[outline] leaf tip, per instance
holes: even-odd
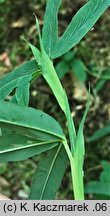
[[[39,28],[39,22],[37,17],[35,13],[33,13],[33,17],[34,15],[36,22],[36,26],[38,30]]]
[[[20,36],[20,39],[25,41],[25,42],[29,44],[29,42],[22,36]]]

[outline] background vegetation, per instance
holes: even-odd
[[[88,82],[91,82],[91,106],[86,120],[85,129],[86,153],[84,170],[85,174],[85,185],[86,199],[110,199],[110,29],[109,24],[110,22],[109,9],[108,9],[93,28],[80,43],[70,52],[59,60],[56,60],[56,69],[59,76],[61,77],[63,85],[66,89],[71,107],[71,110],[77,126],[78,126],[82,116],[87,98],[87,90]],[[41,29],[42,27],[46,0],[35,0],[31,1],[27,0],[1,0],[0,3],[0,77],[3,76],[15,67],[32,58],[32,55],[28,45],[20,39],[20,36],[24,36],[28,40],[34,44],[39,46],[38,43],[38,36],[35,25],[35,20],[33,16],[33,12],[36,13],[40,21]],[[36,165],[40,159],[40,157],[34,157],[34,159],[29,159],[23,162],[0,164],[0,192],[8,196],[12,199],[26,199],[28,194],[31,181]],[[31,86],[30,93],[30,106],[40,109],[55,117],[62,125],[66,131],[66,124],[65,119],[52,94],[51,91],[42,78],[40,78]],[[62,0],[62,6],[59,15],[59,34],[61,35],[73,16],[77,11],[87,0],[67,0]],[[68,166],[66,175],[63,179],[62,184],[56,198],[59,199],[71,199],[72,195],[72,191],[70,171]],[[91,137],[98,129],[102,129],[98,133],[95,134],[95,138]],[[75,66],[73,66],[73,62],[76,62]]]

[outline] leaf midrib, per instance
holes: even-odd
[[[16,151],[25,149],[34,147],[48,144],[55,144],[55,142],[57,146],[57,143],[61,142],[61,140],[50,140],[50,141],[38,143],[34,143],[29,145],[30,144],[23,146],[19,147],[12,149],[11,149],[0,151],[0,154],[3,154],[11,152],[15,152]]]
[[[25,125],[25,126],[18,123],[19,124],[17,124],[13,122],[9,123],[11,122],[6,120],[5,121],[0,119],[0,123],[1,122],[5,124],[13,125],[22,127],[36,130],[41,132],[45,132],[43,133],[54,135],[52,136],[58,137],[62,140],[65,140],[65,137],[63,136],[57,135],[59,134],[53,133],[51,131],[51,134],[50,131],[43,130],[42,128],[32,127],[34,126]]]

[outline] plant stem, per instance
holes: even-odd
[[[65,97],[66,109],[65,114],[67,121],[68,125],[68,129],[70,141],[72,154],[74,155],[75,147],[76,132],[73,120],[71,114],[70,108],[68,100],[66,93],[65,91]]]
[[[84,192],[83,181],[83,177],[81,174],[80,176],[78,172],[77,171],[77,166],[75,166],[76,164],[75,165],[75,161],[73,158],[73,161],[70,161],[71,169],[72,181],[74,192],[74,196],[75,200],[84,200]]]
[[[84,195],[83,180],[83,175],[81,174],[79,174],[77,167],[78,164],[74,163],[76,162],[74,157],[73,156],[67,143],[67,142],[64,141],[63,143],[69,159],[71,168],[72,186],[73,184],[74,198],[76,200],[84,200]]]
[[[68,100],[65,90],[64,90],[60,81],[56,73],[53,63],[49,58],[44,49],[41,38],[40,34],[40,30],[39,32],[39,36],[40,40],[41,51],[42,73],[43,76],[52,90],[58,102],[66,117],[68,123],[68,127],[69,135],[71,146],[71,150],[70,150],[68,145],[67,142],[64,141],[65,144],[66,142],[65,148],[70,160],[72,176],[72,180],[74,193],[75,199],[79,199],[80,200],[84,198],[83,193],[83,185],[82,176],[80,172],[79,171],[77,158],[75,161],[73,157],[74,156],[75,148],[76,133],[74,123],[72,118]],[[78,172],[77,170],[78,167]],[[80,182],[79,180],[80,178]],[[39,29],[39,26],[38,27]]]

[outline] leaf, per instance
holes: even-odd
[[[60,126],[57,121],[45,113],[39,110],[38,110],[24,106],[23,107],[12,103],[6,102],[1,102],[0,100],[0,126],[8,128],[20,133],[37,139],[37,140],[44,141],[52,139],[50,140],[57,140],[61,141],[61,140],[65,139],[63,132]]]
[[[77,44],[79,43],[79,42],[93,26],[99,18],[109,6],[110,5],[110,1],[108,0],[90,0],[79,10],[73,18],[63,35],[60,37],[55,47],[51,56],[53,59],[58,57],[62,55],[68,51]]]
[[[42,48],[41,54],[42,70],[42,74],[44,78],[52,90],[62,110],[65,112],[66,107],[65,106],[65,100],[64,89],[63,89],[58,77],[55,70],[52,62],[49,58],[44,49],[42,44],[42,40],[41,42],[41,50]],[[35,58],[36,60],[37,56],[37,51],[36,47],[29,43],[27,44],[29,44]],[[41,38],[39,35],[40,39],[41,41]],[[60,95],[59,93],[60,91]]]
[[[29,199],[34,200],[50,200],[54,199],[57,191],[61,183],[62,178],[65,172],[67,165],[67,155],[63,146],[61,145],[60,145],[51,150],[47,156],[40,162],[35,172],[34,178],[33,179],[31,188],[30,193]]]
[[[85,193],[88,194],[88,193],[95,194],[106,195],[110,197],[110,163],[106,161],[101,161],[101,162],[103,169],[103,170],[100,175],[100,181],[91,181],[86,185],[85,189]]]
[[[100,77],[101,79],[110,80],[110,67],[109,67],[104,70],[102,72]]]
[[[39,24],[37,18],[36,19],[36,26],[38,30],[39,38],[40,42],[41,54],[42,70],[42,74],[45,79],[52,90],[53,93],[56,98],[58,103],[63,111],[68,120],[69,130],[70,142],[74,145],[75,128],[74,125],[71,115],[68,101],[67,96],[64,89],[63,88],[58,77],[54,68],[53,63],[50,59],[48,55],[46,53],[44,49],[40,32]],[[32,49],[31,47],[34,56],[36,56],[37,55],[35,49]],[[60,91],[60,95],[59,93]]]
[[[57,19],[58,11],[59,7],[61,3],[61,0],[48,0],[47,2],[46,13],[45,11],[44,21],[42,37],[43,41],[44,48],[49,57],[51,57],[51,53],[52,53],[55,46],[57,42],[58,38],[58,17]]]
[[[9,84],[4,85],[1,89],[0,87],[0,100],[4,100],[6,97],[7,96],[10,94],[17,85],[17,81],[15,80],[14,80]]]
[[[86,105],[86,109],[85,111],[79,127],[76,137],[75,142],[74,160],[74,164],[76,172],[75,173],[75,178],[79,181],[78,186],[79,194],[84,194],[83,183],[83,168],[84,158],[85,152],[84,139],[83,130],[85,121],[89,107],[90,103],[90,89],[89,87],[89,92],[88,101]]]
[[[106,83],[106,80],[98,80],[97,85],[96,83],[95,89],[96,93],[100,93],[98,92],[103,88]]]
[[[32,79],[30,77],[32,76],[28,75],[27,76],[21,77],[20,78],[18,82],[16,90],[15,95],[13,95],[13,96],[9,102],[21,105],[23,105],[27,106],[29,101],[29,90],[30,82],[28,82]],[[2,135],[9,134],[13,133],[11,132],[13,131],[5,128],[1,128]]]
[[[9,102],[21,105],[23,105],[27,106],[29,101],[29,89],[30,83],[29,81],[31,80],[31,76],[29,75],[23,77],[22,78],[21,76],[18,82],[16,90],[15,95],[13,95],[13,96]],[[2,135],[9,134],[13,133],[11,132],[13,131],[5,128],[1,128]]]
[[[110,134],[110,123],[107,124],[107,125],[100,129],[95,132],[91,137],[87,138],[87,142],[94,142],[100,139],[109,134]]]
[[[18,161],[26,160],[26,159],[39,154],[48,150],[56,146],[57,144],[57,143],[49,141],[45,142],[41,142],[30,138],[28,137],[16,134],[10,134],[8,135],[0,136],[0,162]]]
[[[69,65],[64,61],[60,61],[56,66],[55,70],[56,69],[57,76],[58,74],[59,79],[62,79],[69,71]]]
[[[41,74],[41,72],[38,66],[38,65],[35,60],[31,60],[31,61],[25,63],[10,73],[4,77],[0,79],[0,100],[4,100],[8,94],[9,95],[13,90],[13,89],[17,87],[18,81],[19,81],[21,77],[26,77],[24,76],[30,75],[31,79],[33,79]]]
[[[76,78],[81,81],[86,81],[87,77],[86,73],[87,69],[84,63],[79,59],[74,59],[71,65],[72,65],[72,71]]]
[[[0,0],[0,4],[4,3],[6,0]]]
[[[100,175],[100,181],[107,182],[109,182],[110,184],[110,162],[105,161],[101,161],[101,162],[103,169],[103,170]]]
[[[90,90],[89,88],[89,93],[88,100],[86,105],[86,109],[83,116],[81,121],[80,124],[77,134],[75,142],[75,155],[73,155],[77,158],[81,157],[79,156],[84,157],[85,152],[84,147],[84,140],[83,131],[84,125],[88,111],[90,104]]]
[[[69,104],[68,99],[65,91],[66,106],[66,115],[68,127],[68,129],[70,141],[72,154],[74,155],[75,146],[76,132],[76,131],[73,119],[71,113]]]
[[[88,69],[88,73],[93,76],[97,78],[97,79],[101,79],[107,81],[105,80],[110,80],[110,67],[108,67],[108,68],[102,71],[92,70],[93,71],[89,70]]]
[[[34,46],[26,40],[24,39],[27,44],[28,42],[28,44],[35,53],[36,51],[35,59],[38,65],[41,66],[41,54],[37,47]]]
[[[85,189],[85,193],[88,194],[88,193],[93,194],[101,194],[105,195],[110,196],[110,181],[109,183],[94,181],[90,182],[89,182]]]
[[[29,90],[31,77],[28,75],[29,76],[22,77],[19,79],[15,95],[17,104],[24,106],[22,105],[27,106],[28,106],[29,100]]]
[[[75,56],[75,52],[74,51],[70,51],[66,53],[63,57],[64,61],[65,61],[69,64],[72,62]]]

